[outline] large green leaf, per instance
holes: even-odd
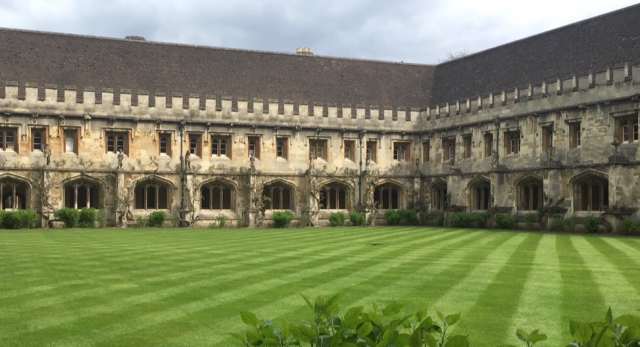
[[[428,347],[438,347],[438,342],[435,338],[435,337],[430,334],[426,333],[424,333],[423,336],[423,340]]]
[[[516,334],[517,337],[521,340],[525,342],[529,342],[529,334],[525,331],[521,329],[517,329]]]
[[[532,344],[543,341],[547,340],[547,335],[539,333],[538,334],[537,329],[535,332],[531,332],[529,335],[529,340]]]
[[[305,342],[307,343],[315,341],[317,335],[316,330],[306,325],[294,325],[290,327],[292,335],[294,336],[294,338],[301,342]]]
[[[451,326],[455,324],[460,320],[461,314],[459,313],[451,315],[450,315],[445,318],[447,325]]]
[[[588,342],[591,338],[593,334],[593,330],[592,329],[588,324],[584,323],[578,322],[572,335],[576,342],[584,344]]]
[[[364,322],[357,328],[356,332],[359,337],[363,337],[368,335],[372,330],[372,324],[369,322]]]
[[[243,312],[240,312],[242,321],[247,325],[253,327],[257,327],[260,323],[260,322],[256,315],[250,312],[245,311],[241,311]]]
[[[640,317],[631,315],[623,315],[621,316],[620,316],[615,319],[616,323],[621,324],[624,326],[630,327],[635,326],[640,327]]]
[[[449,338],[449,339],[444,346],[447,347],[469,347],[469,342],[467,336],[461,335],[456,335]]]
[[[392,303],[388,305],[382,310],[382,314],[385,316],[391,316],[399,313],[403,306],[404,305],[402,305],[398,303]]]

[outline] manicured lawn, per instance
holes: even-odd
[[[638,314],[640,306],[640,239],[591,236],[401,227],[368,228],[199,230],[173,229],[117,230],[66,230],[0,231],[0,346],[237,346],[226,334],[244,330],[238,311],[249,310],[262,317],[298,319],[311,317],[300,293],[310,296],[346,293],[341,305],[401,302],[408,313],[424,307],[449,313],[462,312],[462,320],[455,330],[469,335],[473,346],[494,346],[500,343],[517,343],[515,328],[540,329],[549,335],[548,346],[560,346],[569,341],[569,320],[591,320],[604,317],[607,307],[612,306],[615,315],[626,313]]]

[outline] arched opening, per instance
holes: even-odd
[[[263,196],[265,203],[265,208],[273,210],[293,210],[293,202],[294,200],[292,187],[282,182],[277,181],[267,185],[263,189]]]
[[[102,208],[101,190],[99,184],[93,181],[83,178],[71,181],[64,184],[64,206],[68,208],[80,209],[85,207],[98,208]]]
[[[350,209],[350,187],[345,184],[338,182],[333,182],[323,186],[320,191],[320,208],[326,210],[333,210]]]
[[[0,179],[0,209],[4,210],[11,209],[27,209],[29,205],[29,188],[28,184],[24,181],[9,177]]]
[[[431,200],[431,209],[437,211],[443,211],[446,207],[446,201],[448,192],[447,189],[447,184],[443,180],[432,185],[430,192]]]
[[[469,187],[470,189],[470,204],[471,210],[485,210],[489,209],[491,200],[491,192],[490,181],[486,179],[482,178],[472,182]]]
[[[573,182],[574,199],[574,211],[600,211],[603,207],[608,205],[609,191],[609,183],[607,178],[593,173],[589,173],[580,177]]]
[[[543,195],[543,181],[536,177],[527,177],[516,183],[518,198],[517,202],[518,202],[517,206],[518,210],[529,211],[533,210],[537,210],[542,203]]]
[[[149,179],[137,183],[134,190],[135,209],[139,209],[152,210],[169,209],[171,202],[170,185],[167,183],[157,179]]]
[[[236,191],[235,187],[232,185],[219,180],[203,184],[200,189],[201,197],[201,204],[200,206],[201,210],[233,210],[235,205]]]
[[[403,207],[401,205],[403,192],[403,188],[393,183],[385,183],[376,187],[374,193],[374,201],[376,201],[379,209],[398,209]]]

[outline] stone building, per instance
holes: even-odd
[[[189,224],[206,225],[221,214],[249,226],[265,225],[275,210],[291,210],[297,219],[323,226],[331,212],[364,209],[370,221],[382,222],[382,209],[414,208],[434,213],[453,210],[482,211],[493,207],[521,215],[538,209],[544,200],[566,209],[566,216],[580,218],[607,210],[612,224],[621,214],[636,217],[640,194],[638,183],[638,128],[640,84],[640,4],[437,65],[424,65],[315,56],[306,47],[290,54],[148,42],[139,36],[119,39],[0,29],[0,209],[32,208],[40,211],[46,224],[53,210],[63,207],[81,208],[87,206],[105,209],[112,226],[161,209]]]

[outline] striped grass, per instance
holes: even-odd
[[[602,317],[610,304],[616,314],[637,314],[640,307],[640,240],[586,235],[567,235],[410,227],[375,227],[371,228],[252,229],[37,230],[0,232],[0,346],[235,346],[227,333],[245,330],[238,313],[247,309],[267,318],[285,317],[295,321],[309,318],[310,314],[299,294],[310,296],[345,293],[341,306],[402,303],[407,313],[425,307],[447,313],[462,312],[462,322],[455,328],[458,333],[469,334],[473,346],[494,346],[503,343],[518,344],[514,330],[539,328],[550,336],[549,346],[560,346],[569,341],[569,319],[590,321]]]

